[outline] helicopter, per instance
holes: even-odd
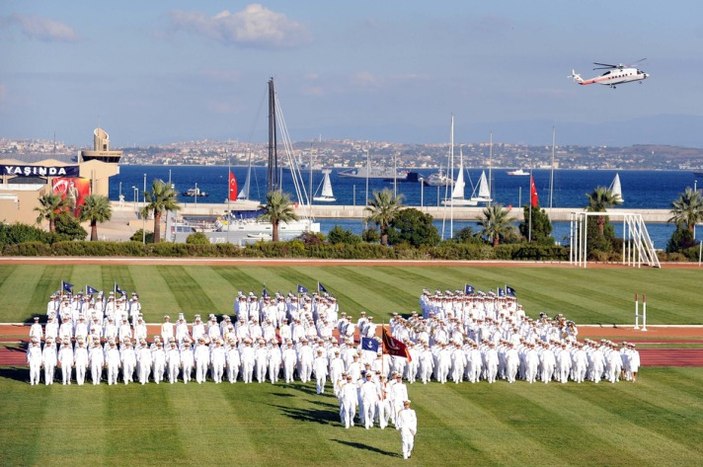
[[[600,84],[609,86],[615,90],[617,84],[623,84],[632,82],[641,81],[649,77],[649,75],[634,65],[647,59],[645,58],[628,65],[622,64],[611,64],[596,62],[592,63],[598,66],[593,68],[595,70],[608,70],[599,76],[585,80],[577,73],[572,68],[572,74],[567,78],[570,78],[580,85]]]

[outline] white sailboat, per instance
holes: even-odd
[[[332,187],[330,177],[331,170],[327,169],[321,171],[325,175],[322,184],[322,188],[321,192],[319,196],[314,196],[312,201],[323,202],[334,202],[337,200],[334,196]]]
[[[624,202],[624,199],[622,195],[622,191],[620,179],[618,174],[617,172],[609,188],[609,190],[613,195],[614,196],[618,196],[621,202]]]
[[[481,202],[488,203],[492,201],[489,186],[486,175],[484,170],[481,174],[478,184],[475,191],[472,195],[471,199],[476,205]]]
[[[460,150],[460,159],[458,173],[452,190],[451,197],[442,201],[442,204],[446,206],[476,206],[478,202],[471,199],[465,199],[465,187],[463,161],[463,154]]]

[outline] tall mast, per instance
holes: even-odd
[[[276,107],[275,104],[275,91],[273,77],[268,81],[269,103],[269,135],[268,156],[267,191],[269,192],[278,190],[280,186],[277,149]]]
[[[552,144],[552,149],[551,168],[550,175],[549,202],[550,216],[553,205],[553,186],[554,180],[555,158],[555,128],[553,125]]]

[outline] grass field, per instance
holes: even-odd
[[[115,282],[128,292],[137,291],[140,295],[146,320],[150,322],[160,322],[164,314],[174,315],[183,310],[190,322],[194,313],[229,313],[237,290],[260,292],[264,284],[269,291],[293,292],[299,283],[314,291],[318,280],[338,298],[342,310],[357,316],[360,311],[367,310],[376,317],[377,322],[387,318],[394,312],[405,313],[418,308],[418,298],[423,288],[436,289],[461,289],[467,282],[482,290],[491,290],[508,284],[517,290],[519,299],[531,317],[543,311],[551,315],[560,312],[581,324],[633,322],[635,292],[646,293],[649,324],[703,324],[703,295],[700,291],[703,275],[702,270],[658,269],[604,269],[472,267],[440,267],[280,266],[276,267],[238,266],[174,266],[80,265],[62,264],[53,266],[31,265],[0,265],[0,322],[20,322],[29,320],[34,313],[44,313],[49,295],[58,289],[62,280],[70,281],[78,291],[88,284],[99,289],[111,291]]]
[[[393,428],[366,430],[358,426],[345,430],[339,422],[337,400],[331,395],[316,396],[313,385],[284,385],[228,383],[97,386],[28,386],[25,369],[0,368],[0,437],[2,444],[0,463],[4,465],[168,465],[324,465],[345,466],[378,465],[700,465],[703,461],[703,369],[667,368],[647,368],[638,383],[567,384],[481,383],[411,385],[408,389],[418,415],[419,425],[414,457],[406,463],[400,456],[400,435]]]
[[[221,384],[98,386],[29,386],[27,368],[0,367],[0,465],[74,465],[88,462],[99,465],[380,465],[703,465],[703,368],[644,368],[637,383],[568,384],[480,383],[412,385],[408,388],[420,421],[415,453],[409,462],[400,458],[400,436],[394,429],[344,429],[339,423],[337,401],[331,395],[317,396],[313,385]],[[634,291],[646,292],[650,324],[703,324],[702,271],[696,270],[523,268],[485,267],[389,267],[125,266],[65,265],[0,266],[0,322],[22,322],[45,310],[47,298],[65,279],[81,289],[86,284],[109,291],[115,281],[125,290],[139,292],[147,321],[158,322],[165,313],[185,312],[190,321],[194,313],[229,313],[237,289],[260,292],[264,283],[269,291],[293,291],[299,282],[312,290],[319,279],[339,300],[341,309],[354,315],[367,309],[381,321],[392,313],[415,310],[422,288],[460,289],[466,281],[483,290],[511,284],[530,315],[561,312],[580,323],[632,323]]]

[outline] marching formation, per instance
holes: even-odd
[[[543,314],[535,320],[527,317],[512,293],[423,292],[420,298],[421,315],[413,312],[407,319],[394,313],[389,326],[392,341],[403,349],[399,354],[375,335],[385,327],[375,325],[373,318],[362,311],[358,320],[340,311],[336,299],[325,292],[312,294],[299,290],[299,294],[237,293],[232,315],[209,315],[205,321],[197,314],[189,324],[181,312],[173,323],[166,315],[157,334],[149,336],[137,293],[128,300],[111,291],[107,296],[93,289],[93,294],[54,294],[48,303],[44,327],[37,316],[30,330],[30,341],[27,353],[31,384],[52,384],[58,367],[63,384],[101,383],[196,382],[292,382],[296,380],[306,383],[315,379],[318,394],[324,392],[329,381],[340,402],[340,415],[345,426],[352,426],[355,411],[366,426],[372,418],[382,427],[393,421],[407,395],[393,395],[385,386],[395,386],[398,376],[409,382],[494,382],[500,378],[512,383],[519,379],[529,382],[566,382],[636,380],[640,357],[633,343],[619,347],[611,342],[577,341],[578,328],[560,314],[551,319]],[[363,389],[369,377],[376,388],[374,397],[370,384]],[[349,381],[356,387],[354,399]],[[364,398],[373,402],[364,405]]]

